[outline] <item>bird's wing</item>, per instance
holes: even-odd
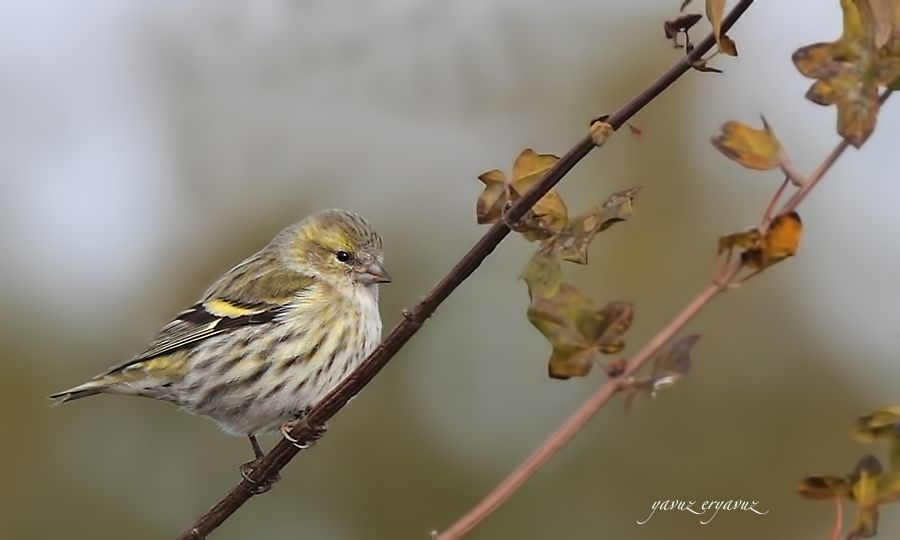
[[[164,326],[144,351],[123,364],[111,368],[106,374],[115,373],[135,364],[194,346],[210,337],[228,333],[243,327],[270,322],[285,312],[296,294],[312,285],[314,279],[304,276],[299,280],[294,280],[289,294],[284,290],[280,290],[278,295],[270,295],[264,300],[254,302],[224,298],[215,294],[209,295],[202,301],[179,313],[172,322]],[[277,276],[265,276],[264,278],[272,278]]]
[[[252,306],[236,303],[223,299],[215,299],[196,304],[178,314],[174,320],[162,328],[149,345],[146,350],[124,363],[111,368],[106,374],[115,373],[135,364],[191,347],[213,336],[223,334],[245,326],[270,322],[286,309],[284,305],[260,303]]]

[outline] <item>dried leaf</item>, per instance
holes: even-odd
[[[554,378],[566,379],[575,376],[584,376],[589,372],[597,353],[614,354],[622,350],[624,343],[622,336],[632,322],[632,305],[624,302],[613,302],[599,310],[575,288],[565,283],[559,286],[556,294],[549,298],[534,296],[527,313],[529,320],[551,343],[553,350],[549,363],[549,375]]]
[[[719,43],[719,50],[723,53],[729,56],[738,56],[738,52],[736,47],[736,43],[728,36],[724,34],[720,36]]]
[[[898,425],[900,421],[900,406],[887,406],[857,419],[851,431],[853,435],[864,442],[872,442],[887,439],[891,446],[891,459],[888,470],[884,470],[878,459],[872,455],[867,455],[860,459],[852,473],[845,477],[825,475],[808,477],[797,486],[797,490],[802,496],[813,499],[834,499],[845,498],[854,502],[857,507],[853,528],[848,538],[858,538],[874,536],[877,531],[879,506],[900,500],[900,457]]]
[[[538,249],[523,270],[521,276],[528,286],[529,294],[532,298],[536,296],[547,298],[554,296],[558,290],[562,280],[562,274],[559,255],[556,250],[548,249]]]
[[[482,194],[477,201],[476,206],[476,215],[478,224],[486,224],[498,222],[502,216],[508,192],[504,174],[500,171],[495,169],[484,173],[478,177],[481,182],[485,184],[485,188]]]
[[[857,419],[853,426],[851,432],[854,437],[862,442],[871,443],[885,439],[892,439],[900,437],[900,406],[887,406]]]
[[[850,480],[846,477],[842,477],[831,475],[819,475],[815,476],[810,476],[802,480],[794,489],[803,497],[815,500],[829,500],[839,497],[847,497],[850,491]]]
[[[748,267],[761,270],[795,254],[802,234],[802,223],[799,216],[796,212],[790,212],[778,216],[774,219],[760,241],[759,246],[749,249],[742,254],[742,260]]]
[[[844,21],[842,34],[838,41],[808,45],[797,50],[792,57],[796,67],[803,75],[819,80],[807,91],[807,98],[815,103],[823,105],[836,105],[838,110],[837,132],[857,147],[861,146],[874,129],[880,107],[878,101],[878,88],[892,83],[900,77],[900,34],[897,23],[900,19],[900,10],[895,2],[890,23],[883,20],[885,13],[881,2],[876,6],[869,0],[841,0]],[[886,30],[885,25],[890,26],[890,31]]]
[[[682,46],[677,39],[679,34],[685,33],[697,23],[702,17],[701,15],[693,14],[685,14],[664,23],[664,32],[667,39],[671,40],[676,48],[681,48]]]
[[[506,207],[515,202],[540,180],[559,158],[550,154],[538,154],[529,148],[520,153],[513,166],[512,178],[508,180],[500,170],[492,170],[484,173],[478,177],[486,186],[476,204],[476,216],[479,224],[496,223],[502,219]],[[554,188],[545,194],[519,222],[509,225],[515,230],[531,241],[549,238],[562,231],[567,221],[567,212],[565,202]]]
[[[641,140],[643,133],[641,129],[629,123],[626,123],[626,127],[627,126],[633,138],[637,140]]]
[[[587,264],[589,244],[598,233],[608,228],[614,224],[630,218],[633,212],[633,203],[642,188],[636,187],[617,192],[612,195],[602,204],[570,220],[565,229],[553,241],[561,256],[565,260],[581,264]]]
[[[696,61],[691,63],[691,67],[696,70],[700,72],[719,73],[723,73],[723,71],[717,68],[708,65],[709,58],[701,58]]]
[[[625,342],[622,336],[630,327],[633,319],[633,308],[631,303],[618,301],[609,303],[602,309],[591,315],[586,326],[587,335],[591,336],[601,354],[611,355],[620,353],[625,348]]]
[[[887,440],[889,444],[889,473],[892,479],[900,483],[900,406],[893,405],[881,408],[868,415],[858,418],[851,429],[851,433],[857,440],[867,443],[873,443],[880,440]],[[899,484],[894,490],[900,492]]]
[[[521,196],[540,180],[547,171],[554,166],[559,159],[557,156],[549,154],[537,154],[530,148],[523,151],[517,158],[513,166],[512,189]],[[567,221],[567,207],[556,190],[552,189],[546,194],[533,206],[532,211],[535,221],[528,228],[555,234],[561,232]]]
[[[872,11],[874,23],[874,44],[876,48],[881,48],[888,44],[895,32],[900,31],[900,3],[895,0],[869,0],[869,5]]]
[[[691,368],[690,351],[700,338],[697,333],[680,338],[666,350],[657,356],[654,362],[651,376],[652,386],[651,394],[655,394],[659,390],[670,386],[678,382],[688,374]]]
[[[779,142],[763,118],[764,130],[758,130],[740,122],[732,121],[726,122],[721,128],[719,133],[712,138],[712,144],[726,156],[746,167],[758,170],[769,170],[778,168],[784,158],[783,151]]]
[[[691,368],[690,351],[700,338],[697,334],[682,337],[655,357],[652,370],[649,376],[631,381],[626,388],[625,406],[627,410],[631,410],[639,395],[647,395],[654,397],[658,391],[672,386],[688,375]]]
[[[750,249],[758,246],[762,238],[759,229],[755,228],[748,230],[720,237],[718,241],[718,255],[735,248]]]
[[[736,47],[733,41],[722,33],[722,23],[724,15],[725,0],[706,0],[706,14],[712,25],[714,34],[719,50],[723,53],[730,56],[737,56],[737,52]]]
[[[877,533],[879,495],[878,491],[878,481],[882,471],[881,464],[874,455],[866,455],[858,463],[854,472],[850,477],[851,483],[850,497],[856,502],[858,509],[854,521],[853,533],[860,537],[871,537]]]

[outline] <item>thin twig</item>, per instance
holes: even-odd
[[[774,218],[774,212],[776,207],[789,183],[791,183],[790,177],[785,176],[784,180],[771,199],[769,204],[764,212],[761,223],[759,227],[760,232],[766,230]]]
[[[621,387],[621,381],[631,375],[647,362],[718,294],[727,290],[744,266],[739,256],[723,267],[705,288],[695,297],[639,351],[627,361],[625,369],[620,377],[608,379],[573,413],[565,420],[561,426],[544,440],[537,449],[476,505],[444,531],[434,536],[438,540],[456,540],[470,531],[497,509],[579,432]],[[846,140],[842,140],[809,177],[807,181],[784,206],[782,213],[794,210],[849,146]],[[881,104],[885,101],[890,92],[886,91],[881,97]]]
[[[807,181],[788,201],[781,210],[781,214],[793,211],[797,206],[805,197],[810,190],[820,181],[824,174],[850,145],[850,142],[844,139],[829,155],[812,174]],[[890,96],[893,90],[888,89],[883,92],[879,98],[879,106],[883,105]]]
[[[801,187],[806,181],[802,174],[788,161],[782,161],[779,166],[781,170],[785,173],[786,179],[798,187]]]
[[[837,495],[834,499],[835,505],[835,520],[829,536],[829,540],[839,540],[842,528],[843,528],[842,521],[843,523],[842,508],[842,498]]]
[[[628,361],[624,370],[619,378],[609,379],[561,425],[527,458],[480,502],[450,527],[436,536],[436,540],[448,540],[460,538],[476,526],[500,506],[580,431],[596,413],[619,390],[619,381],[630,376],[647,361],[663,346],[713,298],[722,291],[727,283],[740,269],[740,263],[729,266],[721,282],[713,282],[708,285],[659,333]]]
[[[359,367],[293,426],[289,434],[301,446],[316,437],[318,427],[322,425],[338,411],[370,381],[419,329],[441,303],[467,278],[510,232],[506,223],[517,221],[548,191],[560,181],[573,167],[596,147],[590,136],[585,136],[568,152],[527,192],[509,209],[503,221],[492,226],[485,234],[412,310],[404,311],[404,317],[384,339],[381,344]],[[239,484],[178,537],[183,540],[204,538],[221,524],[253,495],[255,485],[267,482],[299,452],[299,448],[287,440],[281,440]],[[710,34],[688,54],[683,57],[657,80],[606,120],[616,130],[691,68],[692,64],[715,45],[715,38]],[[722,22],[723,32],[730,28],[754,1],[741,0]]]

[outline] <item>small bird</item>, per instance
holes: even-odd
[[[85,383],[49,396],[60,403],[102,393],[144,396],[170,402],[191,413],[212,418],[226,433],[249,437],[256,459],[241,466],[244,477],[264,455],[255,436],[281,429],[285,436],[292,422],[317,403],[377,347],[383,327],[378,306],[378,284],[392,281],[383,266],[382,239],[365,218],[345,210],[327,210],[312,215],[280,232],[268,245],[231,269],[210,286],[197,303],[175,316],[174,320],[162,328],[143,352]]]

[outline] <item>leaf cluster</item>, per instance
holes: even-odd
[[[872,537],[877,534],[879,507],[900,500],[900,405],[884,407],[857,419],[851,430],[852,436],[863,443],[887,442],[889,450],[888,461],[885,467],[875,455],[867,454],[859,460],[851,473],[844,475],[815,475],[804,478],[795,488],[802,497],[817,500],[849,501],[857,507],[848,539]]]
[[[736,43],[723,31],[723,25],[725,13],[725,0],[705,0],[705,7],[706,16],[712,27],[717,49],[713,54],[695,61],[690,65],[699,72],[707,72],[722,73],[719,69],[708,65],[709,61],[719,53],[729,56],[738,56]],[[664,23],[664,30],[666,38],[672,41],[675,48],[684,48],[689,54],[693,49],[693,45],[690,40],[689,31],[694,25],[702,19],[702,15],[694,14],[682,14],[677,17]],[[684,0],[681,5],[680,12],[684,12],[692,0]],[[679,36],[683,36],[683,45],[679,40]]]
[[[548,339],[553,348],[549,363],[549,376],[562,379],[588,374],[596,354],[616,354],[624,347],[623,335],[630,325],[633,316],[631,303],[618,301],[598,307],[574,286],[563,282],[562,261],[583,264],[588,264],[588,248],[597,234],[630,217],[640,188],[632,188],[612,194],[601,204],[571,218],[566,204],[555,188],[544,195],[522,219],[507,224],[527,240],[539,243],[536,251],[521,273],[521,277],[526,283],[531,301],[527,311],[528,320]],[[539,154],[531,149],[525,149],[516,157],[509,177],[499,170],[487,171],[478,177],[485,187],[476,204],[476,220],[482,224],[506,221],[506,210],[555,165],[559,158],[551,154]]]
[[[786,178],[782,188],[777,191],[763,219],[761,226],[723,236],[718,240],[718,254],[727,253],[729,258],[735,249],[741,249],[740,258],[742,265],[757,273],[795,254],[802,234],[802,220],[795,211],[788,211],[774,217],[769,214],[777,203],[789,181],[801,187],[808,181],[791,167],[786,153],[768,123],[763,118],[763,129],[757,129],[737,121],[726,122],[712,139],[712,144],[728,158],[748,168],[763,171],[779,168],[785,172]]]

